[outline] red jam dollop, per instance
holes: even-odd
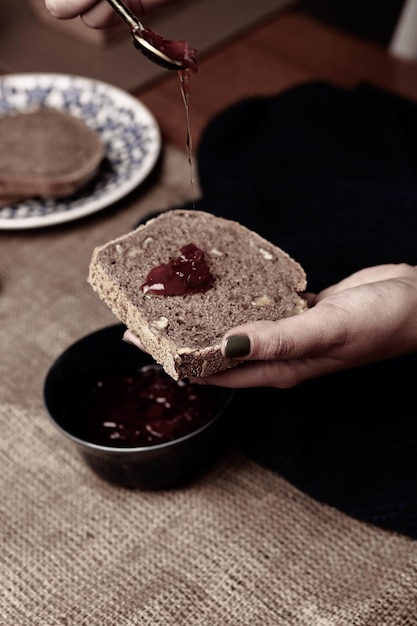
[[[214,417],[218,409],[212,391],[207,387],[203,387],[184,381],[175,381],[158,366],[150,365],[130,375],[107,378],[98,382],[91,391],[88,403],[84,412],[82,436],[93,443],[109,447],[142,447],[165,443],[184,436],[201,427]]]
[[[198,72],[198,67],[196,59],[197,49],[193,48],[185,40],[170,40],[163,37],[155,32],[150,28],[145,28],[140,31],[140,36],[155,48],[170,58],[181,63],[183,67],[194,72]]]
[[[170,261],[169,263],[159,265],[150,271],[142,288],[143,293],[164,296],[178,296],[205,292],[211,288],[214,283],[214,279],[205,260],[204,252],[192,243],[184,246],[180,249],[181,253],[179,257]]]

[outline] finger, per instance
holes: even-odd
[[[404,263],[398,264],[386,264],[374,266],[362,269],[345,278],[336,284],[321,291],[317,296],[317,302],[328,296],[343,290],[365,284],[393,279],[397,278],[401,276],[408,277],[415,279],[416,273],[416,267]]]
[[[146,352],[140,340],[131,330],[127,329],[124,333],[123,336],[123,341],[132,345],[136,347],[145,352]]]
[[[120,23],[120,17],[114,10],[106,0],[67,0],[64,2],[61,0],[45,0],[46,7],[53,16],[60,19],[71,19],[81,15],[84,23],[91,28],[102,28]],[[168,0],[126,0],[126,4],[135,16],[141,16],[151,10],[168,3]]]
[[[102,0],[94,4],[89,8],[81,13],[81,18],[85,25],[91,28],[101,28],[113,26],[121,23],[121,19],[114,9],[110,5],[109,3]],[[127,2],[128,5],[133,9],[134,2]]]
[[[88,26],[94,28],[108,27],[120,23],[120,17],[112,8],[108,3],[103,0],[96,3],[87,10],[83,12],[82,17],[83,22]],[[167,0],[127,0],[126,4],[135,16],[140,17],[149,12],[163,5],[168,4]]]
[[[61,19],[71,19],[83,13],[91,8],[99,0],[67,0],[64,2],[61,0],[45,0],[45,6],[54,17]]]
[[[340,345],[344,340],[344,330],[346,326],[344,319],[345,312],[337,307],[331,307],[331,314],[326,315],[325,306],[329,312],[329,305],[321,305],[321,307],[314,307],[296,316],[276,321],[262,321],[245,324],[235,328],[225,335],[222,344],[222,352],[225,357],[262,361],[295,359],[311,356],[322,351],[324,344],[328,348],[335,344]],[[239,339],[236,339],[237,350],[234,350],[235,338],[242,338],[242,350],[239,352]]]
[[[272,387],[284,389],[291,388],[306,380],[322,376],[346,368],[344,363],[325,358],[319,359],[312,358],[298,361],[250,361],[215,374],[201,378],[190,379],[196,384],[211,385],[237,389],[253,387]]]

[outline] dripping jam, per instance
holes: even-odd
[[[155,32],[151,28],[147,27],[140,31],[140,36],[145,40],[153,47],[171,59],[180,63],[183,69],[177,70],[180,82],[180,88],[185,110],[186,126],[186,146],[190,170],[191,186],[194,191],[194,175],[192,153],[192,141],[190,127],[189,105],[190,91],[190,73],[199,71],[196,57],[198,50],[190,46],[188,42],[184,40],[173,40],[167,39]]]

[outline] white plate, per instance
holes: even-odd
[[[106,148],[106,158],[98,177],[83,190],[71,196],[57,200],[31,199],[0,209],[0,229],[18,229],[35,228],[74,220],[105,208],[129,193],[145,179],[155,165],[161,149],[161,138],[159,126],[150,111],[139,101],[121,89],[100,81],[79,76],[47,73],[10,74],[0,78],[0,115],[16,112],[27,112],[42,105],[66,111],[82,119],[99,133]]]

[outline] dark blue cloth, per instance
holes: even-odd
[[[323,83],[308,83],[273,97],[255,98],[240,101],[214,118],[205,129],[197,153],[202,196],[195,208],[237,220],[281,246],[305,267],[310,291],[317,291],[366,266],[390,262],[417,263],[417,104],[364,84],[348,91]],[[417,354],[402,357],[311,381],[290,390],[264,389],[245,390],[237,394],[235,434],[247,454],[258,463],[277,472],[306,493],[360,519],[417,538]]]

